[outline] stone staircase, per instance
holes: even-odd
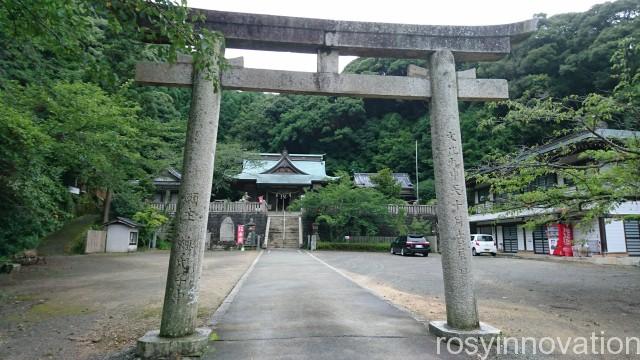
[[[277,213],[273,212],[268,215],[269,219],[268,222],[269,226],[268,233],[268,248],[299,248],[299,237],[300,232],[299,225],[300,213],[287,212],[284,216],[281,212]]]

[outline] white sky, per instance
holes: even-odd
[[[538,13],[544,13],[549,16],[561,13],[587,11],[593,4],[604,3],[604,0],[432,0],[304,0],[187,0],[190,7],[227,11],[341,20],[440,25],[489,25],[509,23],[528,19]],[[316,68],[316,57],[312,54],[299,54],[227,49],[226,58],[244,56],[245,67],[314,72]],[[340,70],[355,57],[340,57]]]

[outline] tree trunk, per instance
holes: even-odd
[[[111,203],[112,201],[112,189],[108,188],[107,191],[106,196],[104,201],[103,214],[103,223],[105,223],[109,221]]]

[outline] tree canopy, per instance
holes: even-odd
[[[324,187],[316,191],[310,191],[292,204],[292,208],[297,209],[303,208],[307,218],[327,227],[329,239],[335,239],[345,235],[377,235],[381,229],[398,227],[399,223],[404,227],[404,217],[391,215],[387,209],[390,199],[377,189],[355,187],[348,173],[338,172],[339,180],[331,182]]]
[[[201,18],[188,12],[185,1],[163,0],[157,1],[135,0],[101,1],[79,0],[4,1],[0,13],[0,146],[0,256],[37,244],[39,238],[82,209],[101,205],[105,189],[112,189],[116,214],[131,216],[142,209],[142,202],[151,189],[149,180],[168,164],[180,168],[190,99],[190,89],[136,86],[132,81],[135,61],[175,59],[179,52],[193,52],[198,66],[208,66],[206,53],[217,36],[196,26]],[[638,80],[640,25],[640,4],[635,0],[620,0],[594,6],[590,11],[546,17],[540,14],[540,29],[499,62],[457,65],[461,70],[477,66],[479,77],[509,79],[511,101],[495,104],[460,104],[465,165],[472,170],[490,161],[502,163],[503,157],[575,130],[589,117],[607,121],[612,128],[639,130],[640,85]],[[233,197],[227,176],[238,168],[246,149],[264,152],[280,152],[283,148],[300,153],[324,153],[329,174],[378,171],[386,168],[415,177],[414,142],[418,141],[421,201],[434,199],[430,125],[427,103],[415,101],[379,100],[224,91],[220,115],[219,144],[214,191],[217,197]],[[425,65],[425,60],[359,58],[347,66],[345,72],[405,76],[408,64]],[[342,223],[354,232],[367,233],[373,230],[352,219]],[[378,197],[354,188],[353,195],[377,204]],[[617,160],[616,156],[631,158],[630,154],[611,149],[614,153],[591,154]],[[77,198],[66,191],[69,185],[82,187],[85,193]],[[634,169],[633,160],[625,171]]]

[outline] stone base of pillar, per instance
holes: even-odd
[[[464,343],[467,338],[474,338],[480,341],[483,339],[485,344],[490,344],[492,337],[495,343],[495,339],[502,334],[500,330],[484,323],[480,322],[480,328],[471,330],[461,330],[455,329],[449,326],[446,321],[429,321],[429,332],[439,338],[443,338],[447,340],[453,339],[456,342]]]
[[[159,330],[150,331],[138,340],[137,345],[137,355],[144,359],[173,358],[177,355],[179,359],[184,356],[199,356],[203,355],[207,348],[211,329],[207,328],[196,328],[195,333],[189,336],[177,338],[167,338],[159,336]]]

